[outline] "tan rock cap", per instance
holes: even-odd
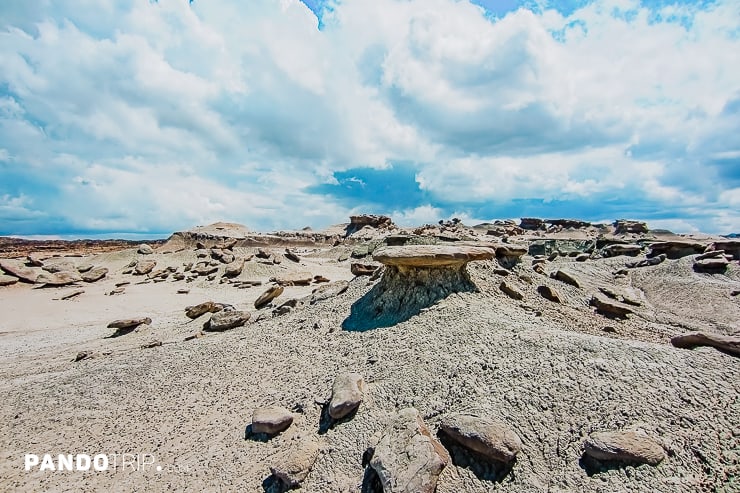
[[[373,259],[385,265],[394,266],[425,267],[439,267],[465,264],[471,261],[493,259],[494,253],[490,248],[466,246],[426,245],[412,245],[410,246],[385,247],[374,252]]]

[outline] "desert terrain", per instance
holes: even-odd
[[[456,220],[410,228],[397,227],[389,217],[362,215],[322,231],[254,232],[239,224],[219,223],[173,234],[168,240],[153,242],[40,242],[5,239],[0,243],[0,491],[286,491],[293,488],[308,492],[738,492],[740,487],[740,240],[709,235],[677,235],[634,220],[597,225],[575,220],[526,219],[467,226]],[[27,455],[107,455],[107,470],[51,470],[28,464]]]

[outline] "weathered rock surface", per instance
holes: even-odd
[[[645,234],[649,232],[648,225],[644,222],[631,220],[619,219],[614,222],[615,234]]]
[[[18,261],[9,259],[0,259],[0,266],[6,273],[16,277],[20,280],[27,283],[35,283],[40,271],[38,271],[27,267]]]
[[[690,333],[678,335],[671,338],[671,345],[679,348],[692,349],[699,346],[710,346],[736,356],[740,356],[740,336],[728,336],[705,332],[692,332]]]
[[[607,246],[602,249],[602,253],[604,257],[611,257],[623,255],[628,256],[635,256],[639,255],[642,250],[642,246],[637,244],[612,244]]]
[[[526,230],[542,230],[546,229],[546,225],[543,219],[535,218],[521,218],[520,222],[519,227]]]
[[[505,463],[511,463],[522,449],[522,443],[519,437],[506,423],[496,420],[465,414],[445,416],[440,425],[440,430],[453,440],[461,445],[490,459]]]
[[[195,319],[208,312],[213,313],[219,312],[224,309],[222,304],[211,301],[207,301],[194,306],[190,306],[186,307],[185,312],[186,316],[191,319]]]
[[[665,254],[668,259],[677,259],[686,256],[704,253],[706,245],[702,243],[689,241],[667,241],[652,243],[649,247],[649,251],[647,255],[650,258],[655,257],[661,254]]]
[[[215,273],[219,270],[218,265],[212,265],[209,263],[199,262],[190,271],[200,276],[206,276]]]
[[[99,268],[94,268],[82,273],[81,276],[82,280],[89,283],[98,281],[106,276],[108,272],[108,269],[104,267],[97,267]]]
[[[231,310],[227,311],[223,310],[213,314],[204,330],[209,331],[224,331],[243,326],[250,319],[250,313],[243,311]]]
[[[400,411],[385,429],[374,449],[369,464],[376,472],[385,493],[434,493],[439,475],[451,460],[448,452],[431,434],[418,411],[413,408],[407,408]]]
[[[596,309],[596,311],[604,315],[617,318],[625,318],[634,312],[630,307],[618,302],[618,301],[606,299],[598,295],[593,295],[589,303]]]
[[[700,260],[696,260],[693,265],[693,269],[698,272],[721,272],[725,271],[729,264],[729,261],[723,256],[714,257],[706,258]]]
[[[551,277],[555,279],[570,285],[580,288],[581,284],[578,279],[575,275],[565,270],[561,269],[554,273]]]
[[[348,227],[348,232],[352,232],[357,231],[366,226],[378,229],[383,229],[391,227],[393,223],[390,217],[382,215],[375,215],[364,214],[358,215],[350,216],[350,223]]]
[[[537,287],[538,293],[544,298],[557,303],[562,303],[559,293],[555,289],[550,287],[546,285],[541,285]]]
[[[628,263],[625,265],[629,268],[633,268],[646,267],[657,265],[661,263],[666,260],[667,256],[664,252],[659,255],[645,259],[635,262]]]
[[[662,447],[648,436],[633,431],[615,431],[613,432],[601,432],[593,433],[584,443],[584,453],[594,459],[606,461],[620,461],[629,463],[657,465],[665,459],[665,453]]]
[[[298,272],[296,273],[292,273],[278,277],[270,278],[270,281],[275,283],[281,286],[308,286],[313,280],[313,275],[309,272]]]
[[[33,266],[38,267],[43,267],[44,263],[43,261],[44,259],[41,253],[37,252],[31,252],[27,257],[28,263]]]
[[[19,279],[17,277],[1,274],[0,275],[0,286],[7,286],[12,285],[18,282]]]
[[[134,267],[134,275],[145,275],[150,273],[154,268],[157,264],[156,260],[142,260],[138,261]]]
[[[255,308],[259,309],[269,304],[273,300],[282,294],[284,290],[283,286],[278,285],[276,286],[272,286],[262,293],[254,303]]]
[[[278,406],[271,406],[254,409],[252,417],[252,432],[256,434],[263,433],[270,435],[274,435],[283,431],[289,428],[293,422],[293,414],[285,408]]]
[[[72,262],[65,260],[54,260],[44,264],[42,268],[45,271],[50,273],[69,272],[74,271],[79,272],[76,267]]]
[[[289,449],[281,452],[271,459],[270,472],[284,484],[287,488],[298,488],[307,477],[315,463],[318,457],[320,449],[318,441],[310,438],[301,441],[297,444],[291,444]]]
[[[343,293],[348,289],[349,285],[348,281],[338,281],[320,286],[314,290],[310,298],[310,304],[314,304],[321,301],[335,297]]]
[[[289,249],[287,247],[284,252],[284,254],[285,258],[291,261],[298,263],[301,261],[300,257]]]
[[[223,275],[225,277],[231,278],[238,277],[242,273],[245,262],[245,259],[241,258],[234,261],[226,265]]]
[[[734,260],[740,260],[740,239],[728,239],[723,241],[717,241],[711,244],[708,248],[710,250],[722,250],[726,253],[732,256]]]
[[[337,376],[334,381],[332,389],[332,394],[328,409],[328,413],[330,417],[336,420],[342,419],[356,410],[362,402],[364,393],[365,385],[362,375],[355,373],[348,373]]]
[[[518,289],[504,281],[503,280],[499,286],[500,290],[506,294],[510,297],[516,300],[523,300],[524,296]]]
[[[373,259],[387,266],[420,267],[440,267],[458,265],[462,265],[475,260],[488,260],[493,258],[493,252],[489,248],[461,246],[415,245],[397,247],[384,247],[374,252]]]
[[[37,284],[41,284],[49,286],[63,286],[73,284],[82,281],[81,275],[75,270],[73,271],[64,271],[53,273],[42,273],[37,277],[36,282]]]

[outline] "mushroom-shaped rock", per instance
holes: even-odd
[[[617,461],[641,464],[658,465],[665,457],[665,453],[662,447],[648,436],[632,431],[620,431],[618,432],[601,432],[593,433],[584,443],[584,453],[594,459],[606,461]]]
[[[258,434],[263,433],[270,435],[274,435],[283,431],[290,427],[293,422],[293,416],[291,412],[284,408],[279,406],[272,406],[254,409],[252,417],[252,433]]]
[[[141,317],[143,318],[122,319],[114,321],[108,324],[107,328],[114,328],[118,330],[110,337],[116,337],[127,334],[131,332],[141,325],[150,325],[152,321],[149,317]]]
[[[375,251],[373,255],[374,260],[386,266],[381,279],[370,291],[353,305],[350,316],[343,322],[343,327],[348,330],[365,330],[378,327],[387,327],[409,319],[425,308],[455,292],[469,292],[477,290],[466,271],[466,264],[471,261],[493,259],[493,250],[489,248],[465,246],[412,245],[414,246],[386,247]]]
[[[362,401],[365,386],[363,378],[360,374],[354,373],[347,373],[336,377],[333,384],[332,391],[332,396],[329,404],[328,411],[330,417],[336,420],[342,419],[350,414],[357,409]]]
[[[290,444],[288,449],[274,456],[271,460],[270,472],[284,484],[288,488],[296,488],[305,480],[317,459],[319,454],[319,445],[317,441],[313,439],[308,439],[294,444]]]
[[[213,314],[211,317],[204,330],[214,332],[224,331],[243,326],[250,319],[250,314],[245,311],[231,310],[227,311],[223,310]]]
[[[511,463],[522,448],[522,443],[520,438],[507,424],[500,421],[464,414],[446,416],[440,425],[440,431],[459,444],[490,459],[505,463]]]
[[[18,278],[20,280],[27,283],[35,283],[40,271],[38,271],[27,267],[18,261],[10,259],[0,259],[0,266],[6,273]]]
[[[518,263],[522,256],[526,254],[528,250],[526,246],[506,245],[500,245],[496,247],[496,257],[500,265],[507,268],[510,268],[514,266]]]
[[[267,305],[274,299],[281,295],[285,289],[281,286],[277,285],[278,286],[272,286],[265,291],[254,303],[255,308],[259,309]]]
[[[444,468],[451,460],[448,451],[432,436],[417,409],[407,408],[400,411],[384,430],[374,449],[370,464],[377,474],[385,493],[433,493],[436,489],[437,479]]]
[[[735,356],[740,356],[740,336],[727,336],[703,332],[690,332],[692,333],[682,334],[671,338],[672,345],[679,348],[691,349],[698,346],[710,346]]]

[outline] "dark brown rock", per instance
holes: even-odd
[[[557,303],[561,303],[561,298],[556,290],[548,286],[544,285],[537,286],[538,293],[544,298]]]
[[[692,332],[690,333],[678,335],[671,338],[671,343],[674,347],[689,349],[700,346],[710,346],[736,356],[740,356],[740,336],[728,336],[704,332]]]
[[[502,281],[499,287],[501,291],[510,297],[516,300],[521,300],[525,297],[519,290],[503,281]]]
[[[350,267],[352,275],[359,276],[372,276],[378,268],[377,265],[357,263],[351,263]]]
[[[185,313],[187,317],[191,319],[195,319],[206,313],[215,313],[220,311],[224,308],[222,304],[211,301],[207,301],[193,306],[189,306],[185,308]]]

